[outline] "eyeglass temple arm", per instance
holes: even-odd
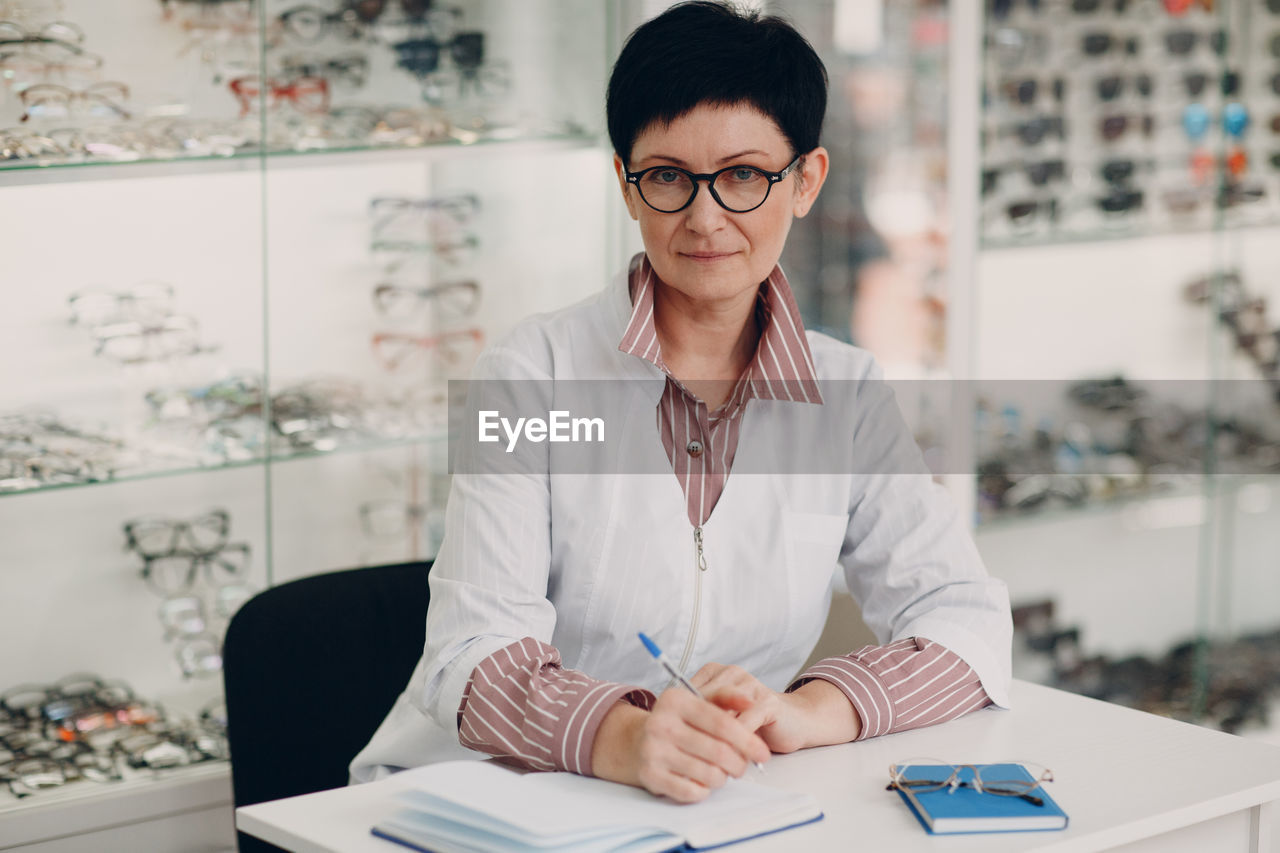
[[[998,787],[987,786],[984,790],[998,793],[999,795],[1016,796],[1037,806],[1044,806],[1043,799],[1030,793],[1008,791]],[[901,783],[890,781],[884,790],[895,790],[929,784],[940,784],[935,780],[923,780],[903,780]],[[975,788],[971,782],[961,781],[952,785],[948,783],[946,787],[962,787]]]

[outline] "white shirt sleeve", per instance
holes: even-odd
[[[848,589],[861,606],[864,620],[882,645],[909,637],[925,637],[954,652],[974,669],[993,704],[1009,707],[1012,624],[1007,589],[1004,582],[989,576],[971,535],[946,489],[934,482],[877,366],[869,370],[868,392],[858,398],[869,403],[867,416],[861,418],[855,442],[861,442],[860,457],[869,460],[863,471],[853,477],[850,520],[840,559]]]
[[[527,636],[550,644],[557,614],[547,596],[551,549],[550,493],[545,461],[546,445],[522,442],[516,453],[529,455],[513,465],[511,472],[467,473],[465,460],[455,461],[441,548],[430,573],[430,594],[424,655],[409,691],[412,703],[448,731],[456,731],[457,715],[466,683],[476,665],[500,649]],[[496,348],[484,352],[473,371],[467,420],[480,408],[496,409],[506,414],[530,411],[530,400],[543,392],[548,378],[526,357],[510,349]],[[476,429],[478,424],[455,421],[451,429]],[[465,436],[457,445],[466,448],[474,443]]]

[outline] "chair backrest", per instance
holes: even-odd
[[[406,685],[424,647],[430,561],[341,571],[302,578],[263,591],[241,607],[229,624],[222,653],[235,805],[239,806],[347,785],[349,762],[368,741]],[[260,849],[242,834],[241,850]]]

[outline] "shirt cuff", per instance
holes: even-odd
[[[559,697],[569,704],[554,729],[551,746],[552,759],[558,768],[583,775],[593,776],[591,758],[595,739],[603,719],[619,700],[646,709],[651,708],[655,697],[648,691],[626,685],[607,682],[595,682],[584,686],[577,692],[569,692]]]
[[[860,731],[855,740],[861,740],[886,734],[891,730],[893,722],[893,709],[888,692],[878,677],[865,665],[848,657],[837,656],[820,660],[805,671],[786,689],[790,693],[809,681],[822,680],[837,686],[853,706],[861,721]]]
[[[558,649],[528,636],[493,653],[476,666],[464,691],[458,711],[459,739],[463,746],[512,760],[531,770],[563,770],[591,776],[591,754],[596,734],[605,715],[620,700],[648,710],[656,699],[651,692],[639,688],[595,679],[576,671],[563,669]]]

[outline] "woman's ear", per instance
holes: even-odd
[[[630,215],[633,220],[638,220],[638,212],[636,208],[634,199],[629,190],[630,186],[625,179],[626,168],[619,156],[615,154],[613,159],[616,174],[618,179],[624,202],[626,205]]]
[[[793,204],[793,213],[796,218],[803,218],[809,211],[815,202],[829,171],[829,155],[825,148],[819,146],[804,155],[798,167],[797,188]]]

